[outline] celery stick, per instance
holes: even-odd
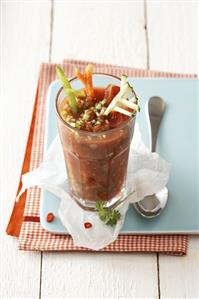
[[[76,98],[73,94],[69,94],[67,95],[68,97],[68,102],[71,109],[74,114],[76,114],[78,112],[78,108]]]
[[[70,88],[70,89],[72,88],[70,83],[68,79],[65,75],[63,70],[60,66],[56,65],[56,72],[58,77],[61,82],[63,87],[66,88]]]
[[[56,66],[56,72],[58,77],[62,84],[64,92],[66,93],[69,103],[69,105],[73,113],[76,114],[78,112],[78,108],[77,104],[76,97],[73,92],[72,92],[68,90],[72,90],[71,84],[70,83],[67,77],[66,77],[62,68],[58,66]]]
[[[80,90],[76,90],[71,88],[65,88],[65,92],[68,93],[70,93],[76,96],[77,97],[84,97],[85,95],[84,91]]]

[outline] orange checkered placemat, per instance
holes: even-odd
[[[14,207],[7,229],[8,234],[14,236],[19,236],[19,249],[23,250],[46,251],[91,251],[89,249],[75,246],[70,235],[58,235],[52,234],[46,231],[41,227],[39,215],[40,201],[40,190],[37,186],[29,189],[20,197],[19,202],[15,203]],[[22,174],[33,169],[37,168],[42,161],[43,157],[43,148],[44,134],[46,93],[49,85],[55,78],[55,64],[42,64],[41,66],[33,114],[27,146],[22,169]],[[116,241],[99,251],[102,252],[158,252],[176,255],[182,255],[186,254],[187,250],[188,239],[187,235],[119,235]],[[94,72],[101,72],[108,73],[120,76],[124,73],[131,77],[161,77],[184,78],[192,78],[197,76],[195,75],[177,74],[154,71],[143,70],[126,67],[115,66],[108,64],[102,64],[83,61],[71,60],[64,60],[63,65],[64,70],[69,77],[73,76],[74,67],[79,67],[82,71],[87,63],[93,63]],[[18,193],[21,185],[20,181]]]

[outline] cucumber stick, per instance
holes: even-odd
[[[131,94],[133,89],[129,84],[127,81],[127,76],[123,75],[122,74],[121,81],[120,90],[119,92],[113,99],[103,114],[107,116],[111,111],[115,110],[115,108],[120,102],[124,102],[124,98],[127,101],[126,99],[128,98],[129,94]],[[128,107],[130,107],[129,104]]]

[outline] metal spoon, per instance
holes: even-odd
[[[146,108],[148,108],[147,114],[148,116],[149,137],[150,141],[150,146],[151,152],[155,152],[156,148],[156,143],[159,129],[163,114],[164,114],[165,109],[166,105],[165,102],[159,97],[155,96],[150,98],[147,104]],[[148,218],[152,218],[156,217],[162,212],[166,205],[168,198],[168,190],[166,187],[164,188],[158,192],[152,195],[144,197],[141,201],[138,202],[133,204],[137,212],[144,217]]]

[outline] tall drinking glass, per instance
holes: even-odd
[[[123,199],[126,194],[126,179],[129,151],[131,140],[133,135],[135,120],[131,118],[113,129],[106,131],[94,133],[85,131],[72,127],[61,118],[59,106],[66,97],[61,87],[56,97],[56,109],[58,128],[62,144],[68,178],[70,194],[83,209],[94,210],[96,201],[101,200],[105,202],[107,207],[110,207],[117,202]],[[109,84],[120,85],[120,79],[111,75],[103,74],[93,74],[93,85],[96,87],[105,87]],[[70,81],[73,88],[80,89],[83,87],[77,78],[74,78]]]

